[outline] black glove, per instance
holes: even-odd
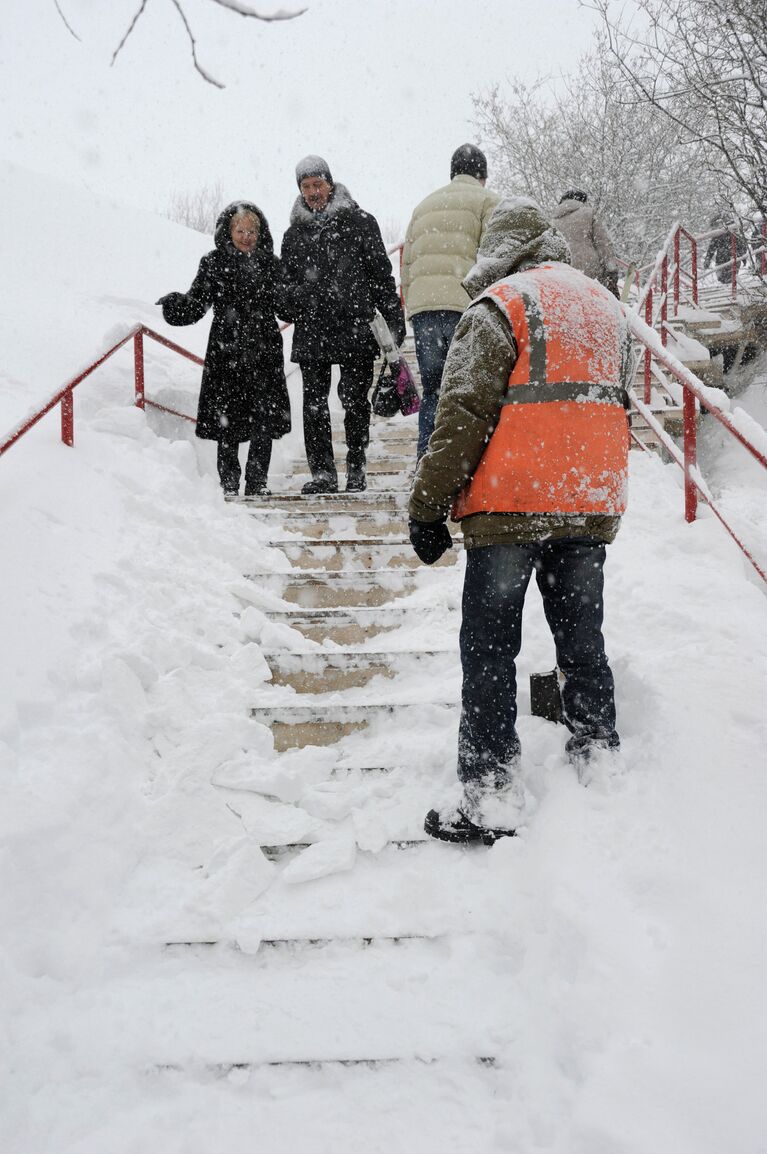
[[[445,552],[449,548],[453,547],[452,537],[445,523],[441,521],[428,523],[410,520],[409,525],[409,534],[411,543],[417,555],[421,561],[428,565],[435,563]]]
[[[187,309],[186,295],[179,292],[171,292],[158,299],[155,303],[161,307],[163,314],[164,320],[171,325],[182,325],[188,323],[186,315]]]

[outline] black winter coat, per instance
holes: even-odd
[[[214,314],[203,369],[197,419],[196,435],[202,439],[244,441],[263,431],[275,439],[291,431],[290,404],[285,380],[283,344],[276,318],[280,263],[273,253],[273,243],[266,218],[256,206],[246,201],[228,206],[218,218],[215,233],[216,249],[203,256],[196,276],[188,293],[173,292],[159,299],[166,323],[179,326],[198,322],[212,305]],[[230,226],[233,215],[244,209],[259,217],[261,229],[257,248],[250,254],[240,253],[231,242]]]
[[[282,291],[280,316],[295,322],[291,359],[295,362],[321,360],[334,363],[351,356],[375,358],[380,350],[368,325],[378,307],[398,344],[405,338],[405,322],[388,257],[376,219],[359,208],[343,185],[336,183],[326,210],[320,214],[312,213],[299,194],[291,213],[291,222],[282,242]]]

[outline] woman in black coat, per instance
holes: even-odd
[[[197,437],[218,441],[217,463],[220,480],[225,493],[238,494],[241,472],[238,455],[239,443],[250,441],[245,476],[245,496],[269,495],[266,486],[273,441],[291,431],[290,406],[285,378],[282,339],[276,319],[279,268],[267,220],[259,208],[250,202],[236,202],[222,211],[215,226],[215,249],[204,256],[188,293],[173,292],[159,299],[166,323],[177,326],[197,323],[212,305],[214,314],[203,369],[196,430]]]

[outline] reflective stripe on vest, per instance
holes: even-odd
[[[477,299],[490,298],[505,312],[517,345],[517,355],[497,424],[472,479],[454,502],[454,520],[480,512],[512,512],[620,515],[626,508],[629,434],[622,374],[626,330],[619,304],[600,284],[564,265],[544,265],[496,283]]]

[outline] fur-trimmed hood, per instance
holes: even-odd
[[[333,191],[327,205],[322,214],[317,214],[307,207],[303,197],[299,194],[295,201],[290,214],[290,224],[317,224],[345,209],[358,207],[346,186],[338,182],[333,185]]]
[[[220,250],[238,253],[232,242],[230,228],[233,217],[238,214],[244,212],[252,213],[260,220],[260,229],[259,236],[255,251],[273,254],[274,248],[273,240],[267,220],[263,212],[254,203],[242,200],[234,202],[223,209],[217,220],[214,235],[215,245]]]
[[[525,197],[509,197],[500,201],[491,214],[478,251],[477,261],[462,283],[472,300],[497,280],[539,265],[549,260],[571,264],[570,250],[564,236],[552,225],[537,202]]]

